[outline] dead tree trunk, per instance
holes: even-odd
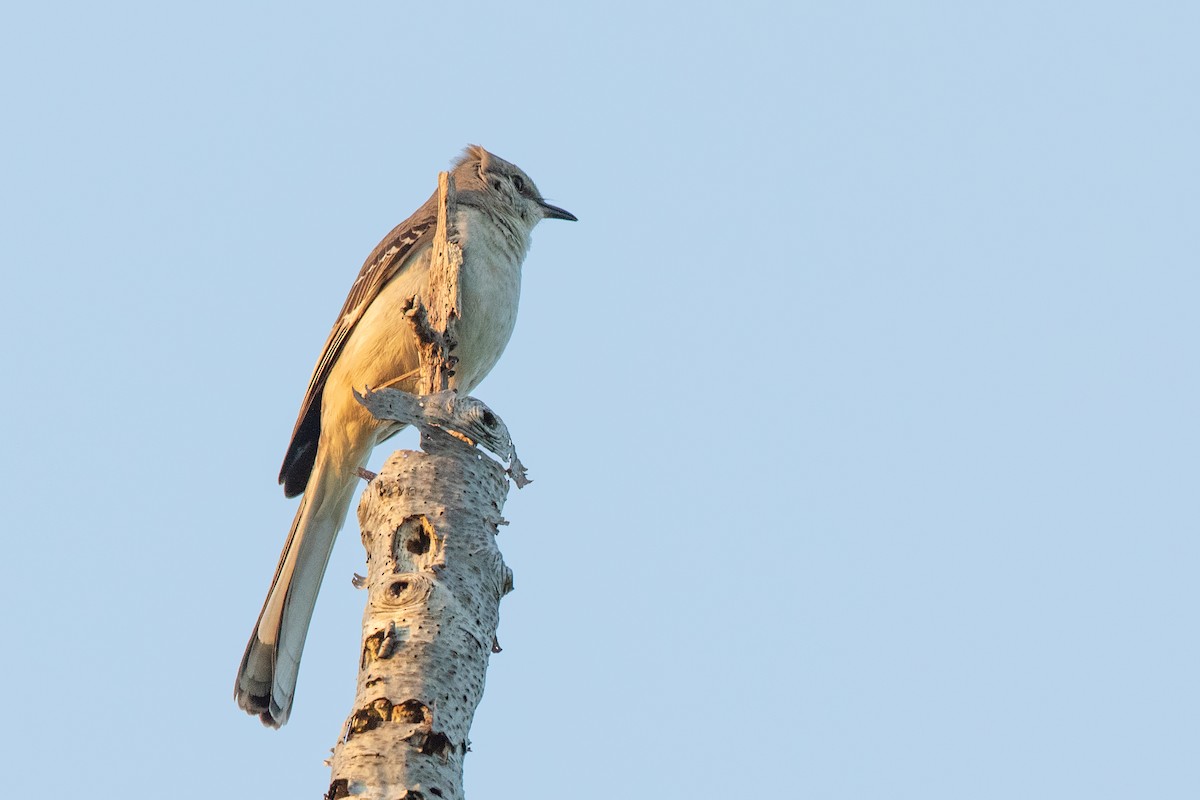
[[[359,398],[377,417],[400,420],[421,429],[423,452],[401,451],[393,454],[365,491],[358,512],[367,559],[367,598],[355,705],[334,751],[328,798],[456,800],[463,798],[462,768],[472,717],[483,693],[488,656],[495,650],[500,598],[512,589],[512,576],[495,542],[510,474],[520,486],[525,479],[503,423],[480,402],[445,391],[453,366],[454,323],[458,315],[457,278],[462,256],[449,223],[453,220],[453,188],[444,172],[439,177],[439,219],[433,259],[433,295],[427,308],[414,301],[410,316],[422,345],[421,397],[386,389]],[[480,457],[477,442],[510,461],[509,471],[489,457]]]

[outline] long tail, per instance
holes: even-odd
[[[303,647],[322,580],[337,534],[343,523],[355,486],[354,471],[347,474],[318,459],[283,549],[272,584],[241,663],[235,684],[235,698],[239,706],[252,715],[258,715],[265,725],[278,728],[287,722],[291,709]]]

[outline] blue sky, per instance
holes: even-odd
[[[351,706],[362,597],[348,582],[363,556],[353,525],[340,537],[308,641],[293,718],[282,732],[268,732],[233,706],[232,679],[294,510],[274,481],[312,365],[359,266],[381,236],[418,206],[463,145],[475,141],[526,168],[549,198],[581,218],[536,230],[515,338],[477,394],[506,419],[535,483],[510,497],[500,544],[515,575],[465,769],[468,795],[877,798],[1189,798],[1200,793],[1197,597],[1200,199],[1199,13],[1192,3],[1026,3],[452,4],[211,4],[191,6],[33,3],[2,12],[0,229],[7,286],[0,308],[9,369],[0,402],[8,556],[0,567],[7,692],[0,696],[0,738],[13,795],[71,787],[104,799],[140,787],[186,799],[230,792],[319,797],[329,778],[323,763]]]

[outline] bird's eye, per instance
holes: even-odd
[[[523,193],[525,190],[525,182],[522,177],[518,175],[514,175],[512,178],[513,183],[517,191]]]

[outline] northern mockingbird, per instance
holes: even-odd
[[[290,713],[304,642],[325,568],[363,468],[374,446],[397,431],[397,425],[377,420],[354,399],[352,389],[391,387],[414,391],[419,365],[415,334],[402,309],[414,295],[426,298],[437,209],[437,192],[419,210],[389,233],[367,259],[348,296],[312,374],[279,477],[288,498],[304,493],[237,676],[234,695],[240,707],[273,728],[285,724]],[[509,340],[517,313],[522,265],[534,226],[542,219],[576,220],[572,214],[543,200],[533,182],[521,169],[477,146],[469,146],[451,171],[457,191],[456,225],[463,257],[460,277],[461,315],[457,325],[457,364],[449,385],[464,394],[474,388],[493,367]]]

